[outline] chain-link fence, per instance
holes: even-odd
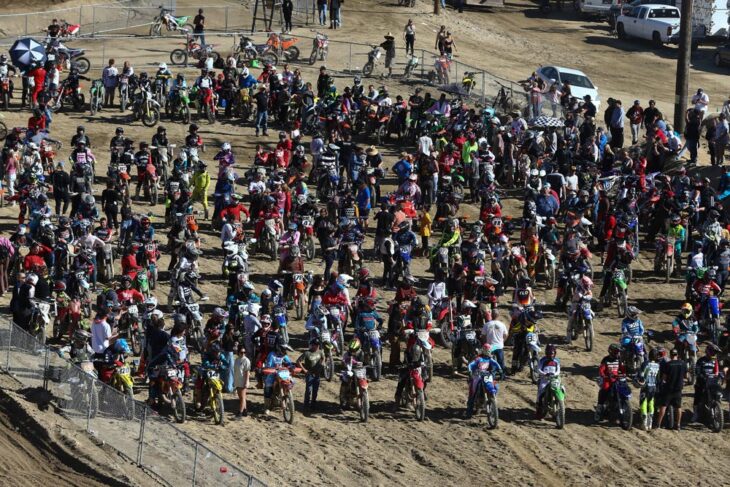
[[[265,486],[263,482],[250,475],[163,419],[144,403],[134,399],[132,388],[122,392],[98,380],[93,364],[87,361],[77,365],[63,357],[59,351],[43,345],[25,330],[5,319],[0,319],[0,367],[27,387],[46,389],[55,400],[60,411],[76,426],[109,445],[156,478],[170,485],[217,486]]]

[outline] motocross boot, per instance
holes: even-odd
[[[599,404],[598,403],[595,407],[595,411],[594,416],[595,421],[598,422],[601,420],[605,409],[605,405]]]
[[[208,208],[205,208],[204,211],[204,219],[207,220],[209,219],[209,212]]]

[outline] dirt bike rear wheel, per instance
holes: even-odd
[[[83,57],[79,57],[72,60],[71,65],[77,68],[79,73],[83,75],[87,73],[90,69],[90,62],[87,58]]]
[[[310,65],[314,65],[317,59],[318,55],[318,50],[316,49],[314,49],[310,55],[309,59],[309,63]]]
[[[363,66],[362,73],[364,77],[369,77],[372,73],[374,68],[374,64],[370,62],[368,62]]]
[[[718,401],[713,401],[713,402],[710,408],[711,425],[711,430],[716,433],[720,433],[724,427],[724,414],[721,403]]]
[[[176,49],[171,52],[170,57],[171,63],[174,65],[186,65],[188,60],[188,56],[184,49]]]
[[[300,55],[300,53],[299,49],[295,46],[290,46],[289,48],[285,50],[283,54],[286,61],[291,62],[297,61]]]

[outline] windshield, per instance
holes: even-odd
[[[649,14],[649,18],[673,18],[680,19],[680,13],[678,9],[666,8],[662,8],[658,9],[652,9]]]
[[[594,89],[594,86],[591,82],[586,76],[578,74],[564,72],[560,72],[560,77],[562,82],[568,81],[571,86],[581,88]]]

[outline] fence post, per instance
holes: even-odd
[[[43,389],[50,392],[48,385],[49,380],[50,352],[50,348],[47,346],[45,346],[44,367],[43,385]]]
[[[96,7],[94,6],[92,6],[92,22],[91,37],[94,37],[95,35],[95,21]]]
[[[9,334],[8,338],[8,342],[6,358],[6,373],[10,373],[9,363],[10,361],[10,355],[12,344],[12,340],[13,330],[15,326],[13,322],[11,320],[10,325]]]
[[[349,55],[348,68],[351,72],[353,70],[352,57],[352,43],[348,43],[349,49]]]
[[[143,445],[145,426],[147,415],[148,406],[144,406],[143,411],[142,418],[140,428],[139,442],[137,456],[137,465],[140,466],[142,465],[142,461]]]
[[[86,430],[87,434],[91,434],[90,425],[92,406],[92,394],[96,391],[95,382],[94,384],[95,379],[88,377],[84,377],[82,378],[89,381],[87,403],[87,421]],[[98,399],[97,401],[97,408],[98,406]]]
[[[423,81],[424,77],[424,72],[425,56],[425,52],[422,48],[421,51],[421,61],[420,65],[421,71],[421,78]]]
[[[25,17],[25,34],[27,37],[28,33],[28,14],[26,14]]]
[[[197,462],[199,450],[199,444],[196,440],[195,445],[194,462],[193,466],[192,481],[192,486],[195,487],[196,483],[196,478]]]
[[[482,85],[481,89],[482,93],[482,104],[486,105],[486,91],[485,84],[486,72],[482,70]]]
[[[79,6],[79,25],[83,24],[82,23],[82,6]]]
[[[229,7],[225,7],[225,24],[224,31],[227,32],[228,32],[228,23]]]

